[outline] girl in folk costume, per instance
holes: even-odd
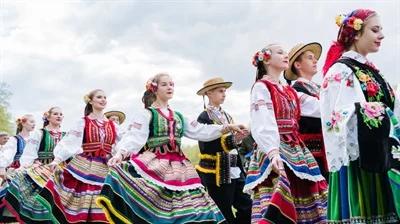
[[[399,218],[396,214],[391,190],[387,172],[396,162],[392,157],[390,150],[393,141],[389,137],[391,127],[390,120],[400,117],[399,102],[392,89],[377,69],[366,57],[370,53],[377,52],[383,39],[382,26],[376,12],[364,9],[358,9],[347,15],[338,16],[336,22],[340,27],[337,39],[329,50],[324,67],[325,75],[320,96],[321,100],[321,112],[322,126],[329,169],[329,189],[328,220],[333,223],[399,223]]]
[[[48,111],[44,113],[43,118],[44,123],[43,128],[33,134],[28,142],[20,159],[21,167],[26,169],[17,172],[10,184],[4,200],[7,207],[20,223],[24,222],[29,223],[33,222],[38,223],[42,222],[47,223],[50,221],[50,215],[48,210],[36,200],[35,196],[37,196],[48,180],[52,173],[47,165],[54,159],[53,150],[64,134],[60,129],[63,118],[63,113],[59,107],[51,107]]]
[[[95,200],[99,194],[108,170],[107,162],[111,155],[112,148],[117,139],[117,131],[114,122],[110,121],[104,116],[103,111],[107,103],[106,94],[101,90],[97,89],[90,92],[84,99],[86,104],[84,117],[78,121],[76,127],[70,130],[57,145],[54,150],[54,160],[49,164],[50,169],[54,169],[54,173],[45,186],[37,198],[50,212],[52,223],[108,223],[102,210],[96,205]],[[73,157],[64,168],[57,165],[70,158]]]
[[[317,63],[321,54],[322,48],[320,44],[315,42],[305,44],[299,43],[290,50],[289,55],[289,67],[285,70],[284,75],[285,79],[289,82],[296,80],[296,82],[291,86],[298,92],[304,93],[303,96],[314,97],[318,100],[319,99],[320,85],[312,81],[313,76],[317,75]],[[321,125],[320,114],[315,117],[305,116],[301,116],[299,122],[299,127],[300,137],[317,161],[322,174],[326,179],[328,176],[328,172],[325,152],[322,134],[322,129]],[[308,105],[304,105],[301,109],[304,113],[307,110],[316,110],[310,106],[316,106],[318,111],[320,104],[312,104]],[[298,100],[302,101],[303,97]]]
[[[326,223],[327,183],[321,174],[317,163],[311,153],[300,139],[298,131],[298,120],[300,116],[314,116],[319,113],[318,107],[310,107],[316,110],[307,110],[300,112],[300,107],[309,104],[319,104],[315,97],[303,96],[304,93],[298,93],[289,86],[283,86],[279,80],[282,72],[288,68],[288,55],[279,44],[271,44],[255,54],[253,63],[257,68],[256,82],[253,86],[251,93],[251,133],[257,144],[257,148],[253,153],[248,170],[244,191],[251,193],[253,198],[252,223]],[[298,98],[304,97],[301,102]]]
[[[15,174],[15,169],[20,168],[20,158],[24,150],[26,144],[29,138],[30,134],[34,129],[35,125],[35,121],[32,115],[28,114],[17,119],[17,134],[9,139],[5,145],[0,152],[0,176],[3,181],[2,185],[0,187],[0,200],[2,200],[0,204],[0,221],[8,221],[12,216],[6,208],[5,210],[5,204],[2,199],[6,194],[8,187],[9,182]]]
[[[181,138],[185,136],[197,140],[208,141],[216,139],[230,130],[242,132],[238,126],[230,124],[224,125],[207,125],[201,124],[196,121],[189,121],[180,113],[171,109],[168,105],[169,100],[173,97],[174,89],[174,83],[168,74],[158,74],[148,82],[146,91],[143,97],[145,109],[135,117],[129,128],[117,146],[117,154],[108,162],[112,166],[97,202],[106,212],[108,220],[112,223],[223,223],[225,218],[211,198],[206,192],[195,169],[183,153],[181,149]],[[127,154],[131,154],[130,161],[120,166],[116,166]]]
[[[200,161],[196,168],[203,184],[206,188],[208,193],[215,202],[225,217],[228,223],[250,223],[251,217],[251,210],[252,202],[249,195],[243,192],[245,173],[241,160],[238,154],[238,146],[244,137],[248,136],[248,131],[244,129],[245,135],[234,133],[228,133],[223,135],[219,138],[212,141],[199,141],[200,157]],[[225,82],[221,77],[215,77],[204,82],[203,87],[196,93],[203,97],[207,96],[209,103],[199,115],[197,121],[204,124],[228,124],[233,123],[233,118],[220,106],[225,102],[226,91],[232,84],[232,82]],[[236,213],[233,212],[232,205],[235,209]]]

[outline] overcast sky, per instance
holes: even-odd
[[[219,76],[234,83],[229,90],[224,108],[233,115],[236,121],[247,124],[249,120],[249,99],[250,89],[255,77],[255,69],[251,63],[252,55],[268,43],[277,42],[281,43],[289,50],[295,43],[315,41],[322,43],[323,51],[319,65],[322,66],[328,46],[336,37],[338,29],[335,23],[335,16],[342,13],[347,13],[357,8],[369,8],[377,11],[383,24],[385,37],[380,52],[369,56],[392,84],[400,83],[400,1],[391,0],[369,1],[179,1],[136,1],[132,0],[118,1],[10,1],[0,0],[0,80],[9,84],[13,93],[9,110],[14,118],[25,113],[33,113],[41,125],[40,116],[51,106],[58,105],[63,109],[65,116],[63,128],[68,129],[82,116],[84,107],[83,95],[95,88],[103,88],[108,96],[108,109],[124,110],[129,120],[142,105],[140,100],[143,93],[146,80],[151,76],[159,72],[167,72],[172,76],[176,84],[175,96],[170,106],[189,117],[195,118],[202,110],[202,98],[195,94],[205,80],[214,76]],[[319,82],[322,77],[315,77]]]

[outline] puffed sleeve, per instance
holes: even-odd
[[[17,139],[14,137],[10,137],[6,144],[4,146],[2,150],[0,150],[0,168],[3,169],[7,168],[13,161],[15,155],[17,151]]]
[[[320,96],[320,102],[322,129],[323,133],[328,165],[331,172],[339,170],[343,165],[348,165],[350,161],[357,159],[359,155],[357,132],[357,120],[355,104],[356,103],[366,102],[359,82],[355,77],[353,73],[349,67],[341,63],[335,63],[329,70],[324,79]]]
[[[185,117],[184,118],[184,136],[195,140],[203,141],[205,142],[214,140],[219,138],[222,134],[223,125],[210,124],[206,124],[200,123],[196,120],[191,120]]]
[[[34,132],[34,133],[28,140],[25,147],[20,159],[21,166],[28,166],[33,164],[34,160],[38,158],[38,152],[41,141],[42,136],[43,132],[42,130],[38,130]]]
[[[301,92],[297,92],[298,97],[300,102],[301,112],[301,116],[309,117],[320,118],[320,103],[318,98],[311,96]]]
[[[64,161],[73,156],[77,154],[79,154],[83,152],[82,146],[84,130],[85,122],[84,118],[83,118],[78,121],[74,127],[67,132],[67,133],[60,141],[56,146],[54,150],[54,155],[55,159],[59,159],[60,161]]]
[[[267,153],[275,149],[279,149],[280,141],[280,137],[274,111],[273,105],[269,91],[265,85],[261,83],[256,83],[253,87],[251,94],[251,111],[250,115],[251,129],[252,136],[257,144],[259,150]]]
[[[148,110],[143,109],[136,114],[130,122],[120,141],[118,142],[116,147],[116,151],[124,155],[128,153],[138,153],[142,147],[146,144],[147,139],[149,135],[149,126],[151,115]]]

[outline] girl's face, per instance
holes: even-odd
[[[161,76],[157,84],[157,88],[156,93],[157,99],[159,99],[163,101],[167,101],[171,99],[172,99],[174,92],[174,83],[171,78],[170,76],[166,75],[162,76]]]
[[[62,112],[61,108],[56,107],[52,109],[47,119],[48,119],[49,123],[55,126],[60,126],[63,120],[64,116]]]
[[[265,62],[264,61],[264,65],[267,65],[268,67],[272,67],[276,69],[277,70],[286,70],[288,67],[289,61],[288,54],[283,48],[283,47],[277,44],[273,45],[268,48],[271,50],[271,55],[270,59]]]
[[[355,38],[355,40],[354,44],[357,51],[361,54],[366,55],[369,53],[378,52],[381,45],[381,43],[384,38],[384,36],[382,32],[382,25],[381,25],[379,17],[375,15],[366,20],[365,25],[365,27],[363,27],[363,32],[358,34]]]
[[[27,120],[23,123],[22,124],[23,129],[29,132],[33,131],[35,127],[35,121],[33,117],[34,116],[27,116],[26,119]]]
[[[93,96],[92,100],[90,102],[94,110],[104,110],[107,104],[107,98],[104,92],[105,91],[99,90],[101,91],[97,91]]]

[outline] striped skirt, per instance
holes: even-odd
[[[260,150],[256,150],[252,156],[247,175],[244,191],[249,193],[253,196],[252,219],[252,223],[326,223],[326,214],[328,191],[328,187],[326,182],[319,170],[318,165],[311,153],[308,149],[299,145],[292,146],[281,142],[280,155],[284,163],[285,169],[279,175],[272,170],[272,166],[266,154]]]
[[[59,168],[55,170],[52,178],[48,181],[43,189],[37,197],[37,200],[49,210],[51,215],[51,219],[53,223],[108,223],[104,213],[100,207],[94,202],[100,193],[106,175],[108,171],[107,158],[78,155],[71,160],[65,168]]]
[[[50,177],[52,173],[45,164],[37,167],[32,167],[26,170],[22,170],[16,173],[9,186],[8,191],[5,197],[5,204],[7,208],[16,218],[20,223],[33,223],[31,222],[40,223],[48,223],[50,220],[50,215],[47,209],[40,203],[36,199],[36,197],[42,189],[47,181]]]
[[[330,173],[329,181],[328,218],[328,223],[399,223],[400,221],[396,213],[393,196],[388,176],[386,173],[373,173],[365,171],[358,166],[358,160],[350,162],[349,166],[343,166],[339,171]]]
[[[6,175],[6,179],[1,179],[0,182],[0,223],[4,223],[15,222],[17,221],[13,214],[7,209],[6,204],[5,197],[7,194],[10,183],[10,182],[14,177],[16,173],[15,170],[8,170]]]
[[[162,223],[166,224],[179,223],[222,223],[225,219],[220,211],[209,195],[205,192],[204,188],[200,188],[189,190],[170,190],[155,184],[141,177],[136,171],[132,163],[124,163],[120,166],[111,167],[102,190],[101,195],[97,199],[97,204],[103,208],[110,223]]]

